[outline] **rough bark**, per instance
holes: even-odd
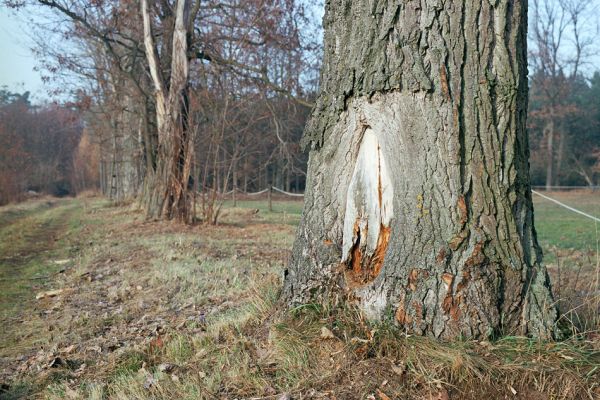
[[[326,5],[324,63],[321,79],[321,92],[305,133],[304,144],[310,147],[308,178],[303,216],[285,277],[283,296],[291,304],[342,300],[355,302],[370,319],[392,318],[410,332],[444,338],[464,337],[481,338],[499,334],[524,334],[548,338],[555,334],[556,312],[534,227],[528,164],[528,143],[525,129],[527,97],[526,36],[526,1],[453,1],[427,0],[400,1],[330,0]]]
[[[148,218],[175,218],[190,223],[193,217],[191,199],[188,186],[193,158],[193,133],[187,123],[187,98],[189,67],[188,50],[189,0],[178,0],[175,9],[175,20],[171,37],[172,39],[168,85],[164,78],[153,37],[150,11],[147,0],[142,0],[141,9],[144,28],[144,41],[146,56],[155,90],[156,118],[158,134],[158,147],[156,155],[156,166],[146,174],[143,198]]]

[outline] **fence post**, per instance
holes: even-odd
[[[273,211],[272,206],[272,193],[273,189],[272,186],[269,186],[268,195],[268,208],[271,213]]]

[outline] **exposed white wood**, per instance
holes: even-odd
[[[150,72],[155,89],[157,120],[159,127],[163,124],[166,119],[167,114],[165,88],[159,65],[157,52],[152,34],[151,20],[150,13],[148,6],[148,0],[141,0],[141,10],[143,23],[144,37],[144,41],[146,56],[149,66]],[[161,135],[161,130],[159,129],[159,135]]]
[[[364,133],[351,180],[348,188],[343,233],[342,260],[348,260],[350,256],[350,251],[358,239],[355,227],[358,223],[362,245],[366,243],[366,254],[371,255],[376,249],[382,225],[388,227],[393,216],[393,188],[388,169],[377,136],[371,128],[367,128]]]
[[[180,93],[187,83],[189,72],[189,64],[187,54],[187,20],[189,17],[189,0],[177,0],[175,26],[173,34],[173,39],[172,54],[169,99],[169,105],[174,108],[178,106]]]

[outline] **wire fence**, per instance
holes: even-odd
[[[220,193],[220,197],[225,197],[230,196],[234,194],[238,194],[250,196],[257,196],[265,194],[276,192],[286,196],[294,197],[299,198],[303,198],[305,193],[294,193],[283,190],[278,188],[274,186],[272,186],[265,189],[255,192],[247,192],[237,188],[226,192]]]
[[[236,188],[226,192],[217,193],[218,198],[222,200],[232,200],[234,208],[236,206],[238,200],[257,200],[266,198],[268,202],[268,207],[269,211],[273,211],[273,201],[274,197],[279,201],[287,198],[290,200],[296,200],[298,201],[304,198],[304,193],[295,193],[286,191],[275,186],[270,186],[265,189],[254,192],[249,192]]]
[[[588,189],[592,191],[595,191],[600,190],[600,186],[559,186],[561,185],[553,186],[548,186],[536,185],[531,188],[535,190],[548,191],[564,191],[583,190]]]
[[[600,222],[600,218],[568,205],[552,197],[541,193],[540,191],[563,191],[586,190],[590,190],[594,192],[600,189],[600,186],[533,186],[532,193],[538,196],[554,203],[568,210],[590,219],[596,222]],[[276,193],[281,196],[285,196],[297,199],[304,198],[304,193],[295,193],[283,190],[275,186],[271,186],[262,190],[254,192],[250,192],[244,191],[238,188],[235,188],[227,192],[221,193],[219,195],[222,199],[230,196],[234,203],[237,199],[237,195],[253,197],[255,198],[262,195],[266,195],[269,201],[269,210],[273,209],[271,203],[273,194]]]
[[[586,217],[596,222],[600,222],[600,218],[594,216],[575,208],[568,205],[553,198],[543,194],[535,190],[532,190],[532,193],[543,198],[552,202],[568,210]]]

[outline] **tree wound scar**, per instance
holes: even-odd
[[[440,81],[442,90],[444,97],[447,101],[451,101],[450,93],[449,88],[446,67],[443,63],[440,67]]]
[[[465,198],[464,196],[460,196],[457,203],[457,207],[459,211],[460,215],[460,223],[461,227],[464,227],[468,219],[468,212]]]
[[[390,224],[393,212],[393,189],[379,140],[371,128],[367,127],[363,135],[347,194],[342,251],[342,263],[346,264],[348,272],[349,283],[361,285],[371,282],[380,274],[383,264],[391,233]]]

